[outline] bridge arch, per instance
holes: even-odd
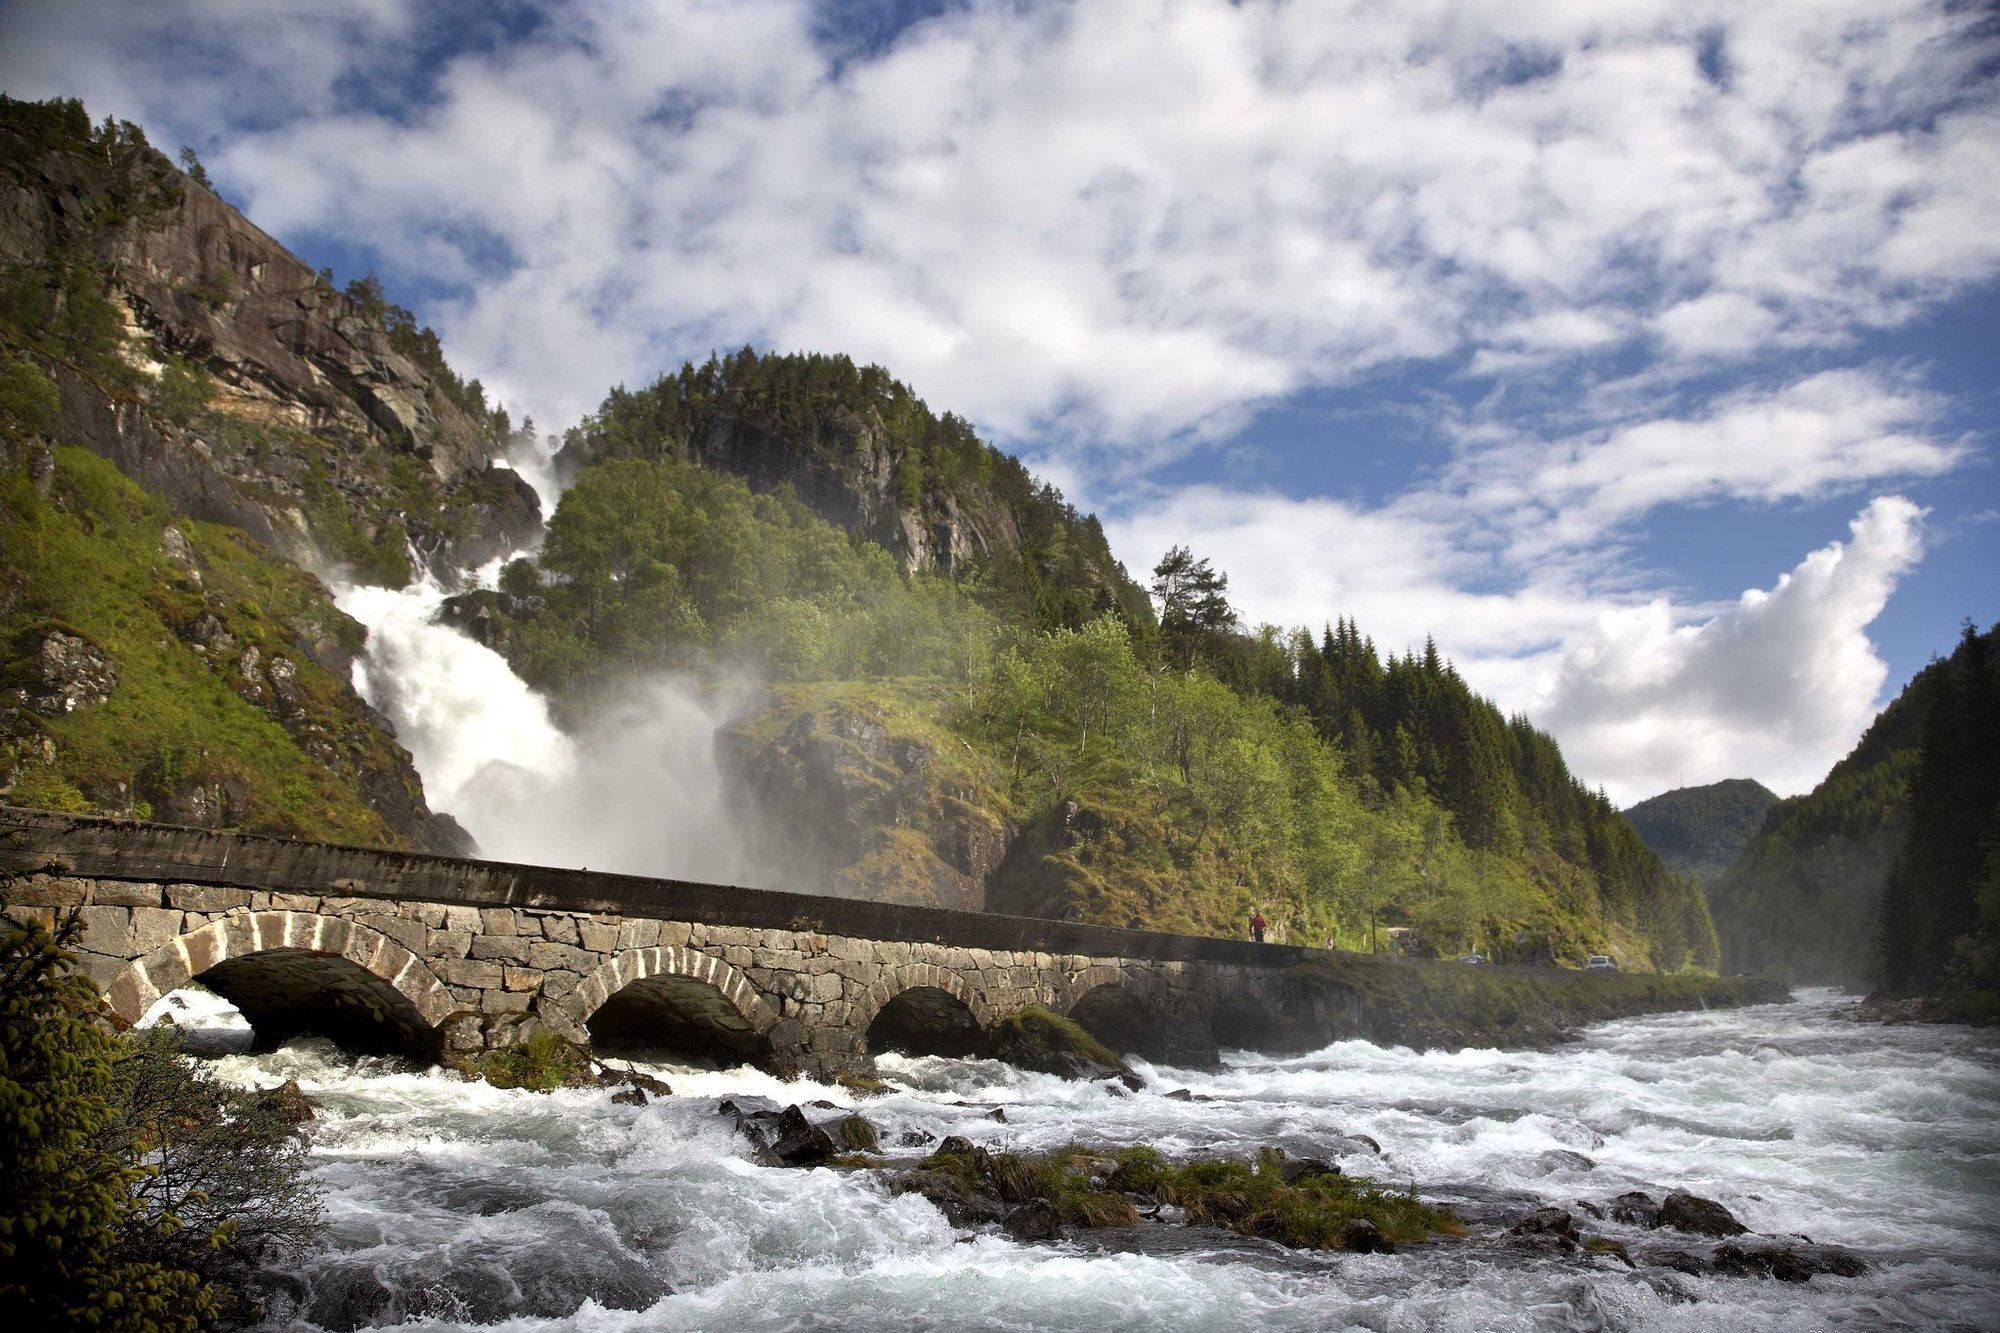
[[[1173,1057],[1182,1034],[1154,986],[1115,967],[1096,966],[1079,975],[1068,989],[1069,997],[1064,1013],[1096,1038],[1119,1053],[1159,1061]]]
[[[995,1016],[982,993],[959,973],[930,964],[907,964],[892,969],[868,987],[854,1008],[850,1024],[870,1055],[896,1049],[909,1054],[972,1055],[984,1053]]]
[[[544,1008],[544,1020],[572,1040],[587,1041],[602,1050],[652,1050],[731,1063],[767,1063],[772,1057],[772,1030],[780,1017],[760,991],[743,973],[714,955],[688,948],[661,946],[623,950],[604,961],[567,1000]]]
[[[270,910],[238,912],[184,934],[128,964],[107,986],[104,999],[119,1021],[135,1024],[159,998],[197,979],[240,1009],[263,1045],[306,1033],[323,1033],[356,1048],[394,1050],[427,1058],[439,1051],[439,1025],[462,1006],[422,959],[393,939],[356,921],[312,912]]]

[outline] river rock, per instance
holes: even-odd
[[[1338,1166],[1322,1159],[1312,1158],[1296,1158],[1285,1160],[1280,1167],[1280,1177],[1288,1186],[1322,1176],[1337,1176],[1342,1174]]]
[[[1033,1199],[1015,1208],[1003,1219],[1002,1227],[1008,1234],[1019,1240],[1031,1242],[1044,1242],[1059,1239],[1062,1233],[1061,1220],[1052,1203],[1045,1199]]]
[[[1755,1242],[1751,1243],[1727,1242],[1717,1247],[1714,1257],[1715,1271],[1735,1275],[1769,1277],[1788,1282],[1806,1282],[1816,1275],[1825,1274],[1847,1277],[1858,1276],[1866,1272],[1867,1266],[1858,1256],[1839,1247],[1806,1243]]]
[[[1669,1193],[1660,1208],[1656,1225],[1694,1234],[1722,1237],[1744,1234],[1748,1231],[1722,1204],[1679,1190]]]
[[[258,1094],[258,1104],[274,1113],[279,1122],[289,1126],[296,1126],[311,1122],[316,1118],[316,1112],[296,1080],[288,1080],[282,1084]]]
[[[1669,1249],[1646,1252],[1644,1256],[1651,1264],[1690,1276],[1703,1276],[1711,1271],[1711,1265],[1701,1257],[1687,1250]]]
[[[1639,1191],[1630,1191],[1609,1201],[1606,1207],[1609,1217],[1615,1222],[1646,1229],[1657,1228],[1660,1224],[1660,1206],[1646,1193]]]
[[[1552,1206],[1537,1209],[1508,1228],[1506,1234],[1531,1248],[1567,1253],[1574,1252],[1579,1245],[1579,1236],[1571,1214],[1566,1210]]]
[[[898,1146],[911,1147],[925,1146],[936,1142],[936,1136],[928,1131],[918,1128],[913,1128],[904,1131],[898,1138]]]
[[[1353,1219],[1347,1223],[1343,1235],[1343,1247],[1350,1252],[1394,1254],[1397,1248],[1373,1222],[1363,1219]]]
[[[1568,1150],[1551,1150],[1541,1153],[1536,1161],[1541,1173],[1546,1174],[1561,1170],[1590,1171],[1595,1167],[1594,1161],[1583,1154]]]
[[[833,1139],[826,1131],[808,1121],[800,1107],[790,1105],[779,1115],[775,1123],[777,1136],[770,1146],[774,1156],[785,1166],[809,1166],[821,1164],[836,1155],[837,1149]]]
[[[1382,1150],[1378,1141],[1366,1134],[1343,1135],[1339,1143],[1339,1150],[1347,1153],[1364,1152],[1379,1156]]]
[[[610,1101],[615,1104],[642,1107],[648,1105],[648,1096],[644,1089],[635,1086],[616,1091],[611,1096]]]
[[[878,1148],[880,1141],[879,1129],[865,1117],[858,1114],[849,1114],[835,1123],[831,1132],[833,1139],[846,1151],[871,1152]]]

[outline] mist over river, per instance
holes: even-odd
[[[1847,998],[1809,991],[1795,1004],[1611,1022],[1559,1052],[1416,1053],[1348,1040],[1296,1059],[1236,1053],[1210,1072],[1141,1066],[1148,1088],[1131,1097],[986,1061],[882,1057],[892,1093],[870,1098],[745,1070],[708,1073],[648,1064],[677,1094],[640,1108],[612,1104],[605,1089],[532,1094],[342,1055],[318,1039],[218,1061],[225,1080],[252,1087],[297,1078],[320,1110],[311,1141],[332,1224],[320,1250],[264,1276],[271,1327],[553,1330],[890,1329],[1979,1329],[2000,1326],[2000,1160],[1992,1132],[2000,1105],[2000,1039],[1968,1028],[1866,1025],[1838,1017]],[[928,1201],[888,1195],[882,1172],[757,1167],[718,1102],[726,1097],[855,1106],[876,1123],[890,1155],[916,1160],[929,1148],[897,1146],[904,1136],[960,1134],[997,1150],[1148,1141],[1171,1154],[1248,1154],[1262,1144],[1325,1155],[1343,1132],[1377,1139],[1380,1158],[1354,1144],[1339,1165],[1460,1208],[1471,1232],[1386,1256],[1296,1252],[1214,1231],[1154,1223],[1039,1245],[954,1229]],[[1870,1271],[1797,1285],[1761,1278],[1692,1276],[1609,1258],[1532,1256],[1499,1240],[1503,1223],[1538,1206],[1680,1187],[1722,1202],[1755,1232],[1800,1233],[1859,1252]],[[1576,1213],[1582,1228],[1641,1247],[1662,1237]]]

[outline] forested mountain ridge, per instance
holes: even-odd
[[[1728,779],[1698,787],[1673,789],[1636,804],[1624,812],[1645,841],[1676,873],[1694,876],[1705,885],[1713,884],[1761,827],[1769,810],[1780,798],[1754,779]]]
[[[1981,797],[1991,788],[1998,749],[1978,750],[1994,719],[1994,630],[1978,635],[1969,629],[1950,659],[1935,661],[1916,675],[1812,793],[1780,801],[1709,894],[1727,971],[1759,971],[1796,982],[1871,988],[1888,979],[1899,992],[1936,989],[1959,940],[1980,921],[1977,890],[1969,883],[1996,837],[1996,797]],[[1905,928],[1905,964],[1899,975],[1883,976],[1882,927]],[[1918,905],[1941,901],[1915,881],[1923,864],[1931,864],[1939,893],[1949,885],[1950,910],[1925,921]],[[1917,777],[1928,765],[1921,802],[1929,834],[1920,849],[1911,849]],[[1947,695],[1954,703],[1942,714],[1935,705]],[[1884,897],[1893,875],[1900,887],[1895,895]]]
[[[423,561],[441,572],[509,548],[538,529],[538,502],[516,473],[493,465],[512,424],[444,363],[434,336],[363,281],[346,296],[232,209],[191,173],[176,168],[130,123],[92,123],[80,102],[26,103],[0,97],[0,478],[0,797],[18,802],[271,832],[450,850],[467,846],[461,831],[430,814],[409,757],[349,682],[364,635],[306,569],[344,568],[360,579],[401,586]]]
[[[785,488],[819,516],[892,552],[913,572],[932,572],[981,581],[1017,617],[1047,627],[1076,624],[1108,610],[1139,626],[1150,623],[1153,612],[1145,595],[1112,554],[1096,516],[1078,513],[1053,487],[1037,481],[1018,460],[983,442],[962,417],[938,413],[880,366],[858,366],[844,355],[758,353],[748,347],[666,375],[638,392],[614,388],[597,411],[568,432],[556,463],[565,482],[593,462],[616,458],[680,458],[742,477],[759,494]]]
[[[786,872],[843,892],[1109,923],[1233,934],[1259,908],[1291,938],[1381,948],[1398,925],[1426,952],[1482,951],[1523,961],[1613,951],[1635,966],[1714,966],[1715,940],[1698,889],[1667,871],[1605,799],[1574,780],[1553,740],[1477,697],[1435,649],[1384,659],[1350,623],[1315,634],[1240,631],[1221,576],[1181,548],[1154,570],[1157,606],[1135,615],[1087,569],[1074,584],[1046,554],[1098,550],[1099,529],[1042,488],[1050,542],[954,562],[885,549],[869,519],[846,506],[840,528],[804,499],[818,483],[770,463],[789,457],[811,474],[836,447],[819,440],[761,445],[764,473],[748,479],[738,458],[686,447],[700,402],[733,394],[703,381],[870,383],[891,400],[915,402],[881,370],[855,371],[842,357],[739,357],[664,379],[642,397],[617,390],[571,439],[573,477],[538,556],[509,565],[498,589],[457,598],[447,609],[577,716],[634,671],[732,664],[777,683],[760,710],[727,731],[721,751],[736,780],[821,860]],[[1027,595],[1004,575],[1010,563],[1058,595]],[[953,436],[966,459],[987,448],[968,433]]]

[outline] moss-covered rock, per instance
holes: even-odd
[[[588,1087],[597,1082],[591,1060],[582,1048],[543,1028],[514,1045],[452,1060],[453,1067],[470,1077],[482,1078],[496,1087],[544,1092],[562,1088]]]
[[[994,1057],[1021,1068],[1073,1079],[1133,1078],[1132,1071],[1116,1053],[1085,1031],[1080,1025],[1041,1006],[1030,1005],[1003,1018],[992,1027],[989,1048]]]

